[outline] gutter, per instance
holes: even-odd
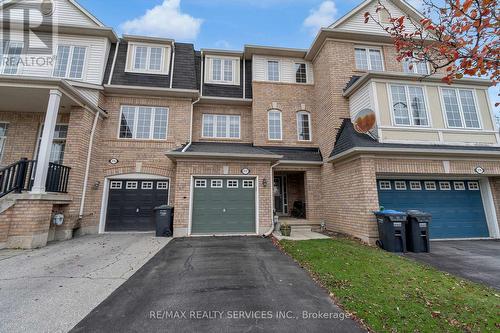
[[[205,158],[215,158],[236,159],[240,159],[263,160],[279,160],[284,157],[280,155],[262,154],[244,154],[222,153],[196,152],[185,152],[171,151],[166,153],[166,155],[172,158],[178,158],[176,157],[185,158],[198,158],[196,157]]]
[[[84,207],[86,196],[86,191],[88,184],[88,180],[90,168],[91,158],[93,145],[95,134],[96,129],[99,117],[99,113],[96,113],[95,116],[91,133],[90,138],[87,156],[86,166],[85,170],[84,181],[83,185],[81,201],[80,202],[79,219],[82,219],[83,215]]]
[[[188,144],[183,148],[182,153],[186,153],[186,152],[190,147],[192,145],[193,129],[194,111],[194,104],[198,103],[199,102],[201,97],[198,97],[195,101],[191,103],[190,118],[190,123],[189,140]]]
[[[267,232],[262,236],[266,238],[272,235],[273,232],[275,227],[274,224],[274,203],[273,205],[274,199],[274,194],[272,188],[271,188],[270,194],[271,206],[270,204],[271,210],[271,227],[268,232]],[[279,160],[278,162],[270,166],[270,181],[271,187],[273,187],[273,178],[274,180],[273,173],[273,169],[280,164]]]

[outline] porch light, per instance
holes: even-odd
[[[265,177],[262,182],[263,187],[266,188],[268,184],[268,181]]]

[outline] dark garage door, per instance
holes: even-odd
[[[255,179],[239,178],[208,178],[195,178],[194,183],[192,219],[192,223],[191,234],[252,234],[256,233],[255,197],[255,186],[257,186]]]
[[[107,215],[105,231],[151,231],[155,230],[154,212],[153,208],[168,203],[168,194],[169,184],[168,180],[112,180],[110,183],[107,211]]]
[[[479,181],[457,180],[378,180],[379,204],[386,209],[393,209],[403,211],[411,209],[419,209],[433,214],[433,220],[430,226],[430,237],[433,239],[489,237],[489,233],[480,188]]]

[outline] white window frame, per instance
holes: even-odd
[[[154,188],[154,183],[151,181],[142,181],[141,184],[141,189],[144,190],[153,190]]]
[[[169,182],[167,181],[158,181],[157,184],[156,189],[159,190],[168,190],[169,186]]]
[[[312,128],[311,113],[307,111],[304,110],[302,111],[297,112],[296,116],[297,126],[297,137],[298,141],[311,142],[312,140]],[[301,118],[302,115],[307,115],[308,119],[309,129],[309,139],[300,139]]]
[[[241,115],[235,115],[227,114],[229,115],[211,114],[203,114],[202,119],[202,138],[207,139],[220,139],[237,140],[241,140]],[[217,136],[217,117],[226,117],[226,127],[225,136]],[[237,117],[239,125],[238,137],[231,137],[231,117]],[[213,134],[214,135],[210,136],[205,133],[205,125],[206,119],[210,116],[214,117],[213,130]]]
[[[443,182],[439,182],[439,187],[441,191],[451,191],[451,183],[447,181],[441,181]]]
[[[475,89],[467,88],[460,88],[444,87],[440,86],[439,89],[440,100],[441,104],[441,108],[445,122],[446,128],[454,129],[475,130],[479,130],[483,129],[483,124],[481,116],[481,113],[478,102]],[[457,101],[459,109],[460,118],[461,120],[462,126],[450,126],[448,121],[448,117],[444,97],[444,90],[454,90],[457,97]],[[467,127],[466,124],[460,95],[460,91],[471,91],[478,121],[479,127]]]
[[[408,190],[407,189],[406,181],[395,181],[395,190],[402,191]]]
[[[169,130],[170,111],[169,107],[163,107],[143,106],[121,105],[118,123],[118,131],[117,138],[121,140],[141,140],[163,141],[168,140]],[[139,108],[151,108],[152,110],[151,114],[150,125],[149,138],[137,138],[137,130],[138,124]],[[124,108],[134,108],[134,125],[132,129],[132,137],[130,138],[120,137],[122,116]],[[156,111],[158,109],[166,109],[166,119],[165,138],[157,139],[154,138],[155,121]]]
[[[126,72],[146,74],[158,74],[165,75],[169,74],[170,64],[170,57],[171,49],[170,45],[154,44],[147,43],[129,42],[128,45],[129,49],[127,57],[127,61]],[[147,48],[146,65],[146,69],[139,69],[135,68],[137,47],[143,47]],[[162,50],[161,57],[161,65],[160,70],[152,69],[150,68],[151,52],[152,48],[159,48]]]
[[[379,181],[379,189],[382,190],[392,190],[392,188],[391,181],[383,180],[384,181]]]
[[[239,73],[240,69],[240,57],[221,56],[217,56],[207,55],[205,58],[205,78],[204,83],[214,84],[231,85],[240,85]],[[214,79],[213,74],[213,66],[215,58],[216,59],[221,61],[220,75],[220,80]],[[231,64],[232,80],[229,81],[224,79],[225,65],[225,60],[230,60]]]
[[[52,74],[53,77],[62,78],[75,79],[80,80],[84,79],[86,72],[87,68],[87,64],[89,49],[89,47],[85,45],[81,45],[59,44],[57,47],[57,53],[59,49],[59,47],[68,47],[70,48],[70,52],[68,56],[68,60],[66,68],[66,72],[64,76],[56,76],[55,73],[56,69],[57,59],[55,60],[53,69]],[[71,70],[71,66],[73,61],[74,49],[76,48],[84,48],[85,50],[85,55],[81,75],[80,77],[71,77],[70,74]]]
[[[411,59],[413,60],[407,59],[409,60],[403,60],[402,64],[403,68],[403,72],[408,74],[425,75],[429,75],[430,71],[429,63],[426,60],[420,61],[425,63],[426,73],[418,73],[418,64],[419,62],[415,59]],[[411,64],[412,68],[410,70],[410,66]]]
[[[126,184],[126,190],[133,190],[138,189],[138,182],[136,181],[127,181]]]
[[[67,129],[66,133],[66,137],[63,138],[59,137],[55,137],[55,129],[54,131],[54,135],[53,140],[51,146],[50,160],[53,164],[54,163],[58,162],[52,157],[54,157],[53,144],[56,143],[64,143],[64,148],[62,151],[62,159],[60,158],[57,160],[61,163],[63,163],[66,149],[67,137],[69,129],[69,124],[67,123],[56,123],[56,127],[59,126],[65,126]],[[37,161],[40,148],[41,140],[42,140],[43,130],[44,124],[43,123],[39,125],[38,138],[36,145],[35,153],[33,158]]]
[[[195,185],[194,183],[195,188],[207,188],[207,180],[205,179],[195,179]]]
[[[468,189],[471,191],[479,191],[480,189],[480,187],[479,182],[475,181],[469,181],[468,184]]]
[[[421,191],[422,189],[422,185],[420,181],[410,181],[410,190],[415,191]]]
[[[110,189],[113,190],[118,190],[123,188],[123,182],[121,181],[110,181]]]
[[[358,68],[356,63],[356,59],[354,59],[355,61],[356,70],[363,71],[376,71],[378,72],[385,71],[384,55],[383,50],[381,47],[371,46],[359,45],[355,45],[354,48],[354,52],[356,52],[356,49],[364,49],[366,54],[366,58],[368,66],[368,69]],[[380,70],[373,70],[372,65],[370,57],[370,50],[375,50],[380,52],[382,63],[382,69]]]
[[[454,190],[459,191],[465,191],[466,189],[465,183],[463,182],[453,182],[453,186]]]
[[[268,111],[267,124],[268,136],[268,140],[271,141],[282,141],[283,139],[283,126],[282,111],[281,111],[277,109],[272,109]],[[270,123],[270,114],[272,113],[279,113],[280,121],[280,137],[278,138],[271,138]]]
[[[424,184],[425,190],[430,191],[435,191],[437,190],[437,186],[435,181],[425,181]]]
[[[212,179],[210,183],[210,187],[213,188],[218,188],[216,189],[224,188],[224,181],[221,179]]]
[[[247,180],[243,180],[242,184],[242,188],[254,188],[255,185],[254,180],[250,180],[246,179]]]
[[[387,91],[389,99],[391,116],[392,125],[395,127],[405,127],[428,128],[432,128],[432,121],[430,115],[430,110],[428,100],[428,94],[427,90],[425,86],[411,85],[404,84],[398,83],[387,83]],[[392,86],[404,87],[407,107],[410,123],[409,125],[401,124],[396,123],[394,108],[394,103],[392,93]],[[413,116],[413,112],[410,99],[409,87],[414,87],[421,88],[423,93],[425,112],[427,121],[427,125],[419,125],[415,124],[415,120]]]
[[[239,187],[239,180],[235,179],[228,179],[227,182],[227,188],[230,189],[238,189]],[[235,182],[237,183],[234,183]]]
[[[281,70],[281,60],[279,59],[267,59],[266,62],[266,80],[270,82],[281,82],[282,75]],[[270,80],[269,63],[272,63],[270,62],[277,63],[278,71],[278,76],[277,80]]]
[[[4,41],[0,40],[0,49],[3,53],[0,53],[1,57],[0,66],[0,74],[7,75],[17,75],[20,73],[20,69],[23,65],[21,61],[17,64],[16,71],[16,73],[5,73],[6,68],[8,67],[5,61],[7,56],[9,55],[10,45],[11,43],[16,44],[22,44],[21,53],[19,56],[20,57],[22,56],[24,48],[24,42],[22,41],[10,40],[5,41],[5,47],[7,51],[5,51],[2,49]]]

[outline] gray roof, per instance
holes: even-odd
[[[353,75],[347,83],[343,91],[345,92],[346,91],[358,81],[361,77],[362,76]]]
[[[471,146],[449,145],[410,144],[381,143],[368,135],[359,133],[355,129],[350,119],[344,119],[344,120],[337,134],[335,145],[330,157],[333,157],[338,155],[353,148],[384,148],[415,149],[438,150],[456,150],[482,152],[480,151],[489,152],[500,152],[500,147],[484,146]]]
[[[303,148],[281,147],[269,147],[255,146],[251,144],[241,143],[227,143],[205,142],[193,142],[186,152],[191,153],[213,153],[215,154],[256,155],[276,156],[285,161],[319,162],[322,162],[322,158],[318,148]],[[185,146],[174,150],[174,152],[182,152]]]

